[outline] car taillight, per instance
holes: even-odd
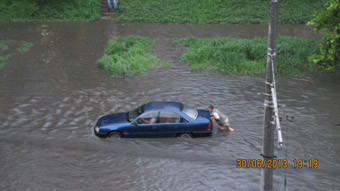
[[[209,122],[207,128],[209,130],[211,130],[211,125],[212,127],[211,122]]]

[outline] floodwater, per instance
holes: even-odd
[[[13,56],[7,65],[0,70],[0,190],[193,190],[197,191],[216,190],[259,190],[261,170],[252,168],[236,168],[236,159],[261,159],[263,118],[263,96],[258,93],[264,91],[264,76],[251,77],[247,76],[225,76],[209,72],[191,73],[186,65],[179,60],[185,50],[172,44],[173,40],[189,36],[207,37],[230,36],[244,38],[267,35],[267,27],[263,25],[208,25],[140,24],[110,24],[106,22],[95,22],[91,23],[56,23],[50,24],[32,23],[0,24],[0,39],[26,40],[35,44],[27,53]],[[287,106],[282,109],[287,115],[295,117],[293,123],[282,121],[283,137],[287,147],[274,152],[278,159],[288,159],[288,169],[274,169],[274,190],[284,190],[284,177],[287,181],[286,190],[337,190],[340,186],[339,178],[340,160],[340,76],[336,74],[315,74],[303,76],[279,76],[277,82],[279,103]],[[213,137],[184,140],[175,138],[160,138],[111,140],[97,138],[93,133],[92,127],[100,116],[110,113],[130,110],[145,102],[154,100],[179,101],[196,108],[205,108],[212,103],[229,116],[235,132],[217,132],[215,127]],[[101,57],[109,38],[134,34],[150,37],[156,40],[152,52],[160,58],[171,63],[174,67],[170,69],[159,69],[151,71],[148,75],[131,78],[111,78],[96,66],[96,60]],[[320,35],[314,34],[311,28],[301,25],[279,25],[279,34],[320,39]],[[311,160],[318,159],[318,168],[304,167],[300,169],[293,167],[293,159]]]

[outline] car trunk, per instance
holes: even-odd
[[[210,117],[210,113],[209,110],[202,110],[198,109],[197,112],[198,110],[198,117],[202,117],[208,119],[209,121]]]

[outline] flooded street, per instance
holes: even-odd
[[[209,72],[191,73],[188,67],[179,60],[185,49],[173,45],[171,41],[189,36],[204,37],[218,37],[227,36],[243,38],[250,38],[267,35],[267,25],[229,25],[207,24],[200,25],[182,24],[110,24],[106,22],[94,22],[90,23],[56,23],[48,24],[34,23],[0,24],[0,39],[24,40],[35,44],[27,53],[13,56],[5,67],[0,69],[0,190],[173,190],[215,191],[232,190],[260,190],[261,170],[250,168],[240,169],[236,168],[236,159],[261,159],[263,120],[264,109],[263,105],[264,97],[258,93],[264,91],[264,76],[225,76]],[[295,117],[293,124],[283,120],[283,137],[288,147],[287,151],[288,169],[274,169],[274,190],[284,190],[284,177],[287,176],[287,190],[337,190],[340,186],[339,178],[340,174],[340,76],[335,74],[315,74],[303,76],[278,76],[277,83],[279,103],[285,105],[283,111],[287,114]],[[92,128],[99,117],[108,113],[128,111],[148,101],[179,101],[196,108],[207,109],[208,105],[213,104],[228,115],[235,132],[218,132],[215,127],[213,137],[184,140],[175,138],[133,139],[114,140],[102,139],[95,136]],[[103,54],[109,38],[129,35],[138,35],[152,38],[156,41],[151,52],[174,66],[170,69],[158,69],[151,71],[148,75],[125,79],[109,77],[104,71],[96,66],[96,62]],[[280,25],[278,29],[280,34],[317,39],[322,38],[313,32],[311,28],[301,25]],[[319,166],[315,169],[305,167],[301,169],[293,167],[293,159],[312,160],[317,159]],[[285,159],[285,149],[274,150],[278,159]]]

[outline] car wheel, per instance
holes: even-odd
[[[113,139],[122,138],[122,134],[119,132],[110,132],[108,135],[109,138],[115,138]]]
[[[192,137],[191,133],[182,133],[184,134],[180,134],[179,137],[182,138],[192,138]]]

